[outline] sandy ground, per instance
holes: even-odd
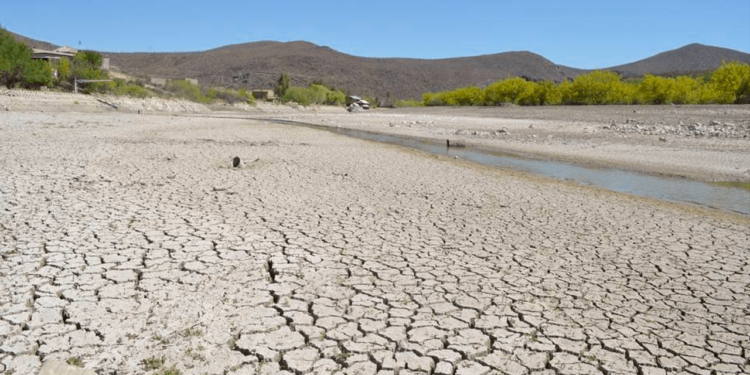
[[[76,357],[99,374],[157,374],[173,366],[183,374],[667,374],[750,374],[750,221],[712,211],[652,201],[335,135],[331,133],[252,120],[207,118],[207,110],[194,115],[157,115],[116,112],[90,113],[18,110],[0,111],[0,302],[0,373],[36,374],[44,363]],[[256,108],[260,115],[317,117],[293,109]],[[230,157],[237,155],[247,162],[241,169],[229,168]],[[415,114],[374,112],[358,118]],[[330,122],[350,114],[322,114]]]

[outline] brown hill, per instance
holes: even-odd
[[[301,85],[320,80],[327,84],[361,95],[370,95],[385,99],[389,92],[393,98],[419,97],[424,92],[450,89],[471,85],[483,86],[499,79],[511,76],[523,76],[536,80],[541,79],[559,81],[567,78],[561,68],[541,56],[528,52],[511,52],[482,56],[434,60],[391,58],[366,58],[343,54],[332,49],[305,42],[257,42],[227,46],[203,52],[187,53],[109,53],[111,64],[131,74],[165,78],[197,78],[202,84],[241,86],[251,88],[271,88],[282,71],[288,73],[294,84]]]
[[[287,72],[295,85],[305,85],[317,80],[356,95],[376,96],[382,100],[390,98],[418,98],[423,92],[446,90],[472,85],[481,87],[500,79],[513,76],[519,76],[534,80],[562,81],[590,71],[555,64],[542,56],[529,52],[510,52],[488,55],[444,59],[366,58],[344,54],[329,48],[306,42],[276,42],[264,41],[227,46],[200,52],[172,53],[104,53],[110,58],[111,66],[133,76],[167,78],[196,78],[204,85],[256,88],[271,88],[282,72]],[[738,61],[750,63],[750,54],[724,48],[694,44],[686,46],[631,63],[607,68],[621,73],[627,78],[641,76],[648,73],[661,75],[682,74],[711,71],[720,66],[722,61]],[[52,49],[58,46],[13,34],[32,47]]]
[[[59,46],[46,42],[33,39],[8,31],[17,41],[20,41],[32,48],[38,48],[48,50],[53,50],[60,47]]]
[[[619,72],[625,77],[629,78],[642,76],[646,74],[665,75],[688,74],[712,71],[721,66],[722,62],[738,61],[750,64],[750,54],[734,50],[718,47],[704,45],[695,43],[673,50],[663,52],[648,58],[631,63],[612,67],[608,69]]]

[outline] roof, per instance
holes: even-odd
[[[32,58],[40,59],[51,58],[74,57],[74,53],[65,52],[57,51],[59,50],[51,51],[42,49],[32,48]]]
[[[74,54],[78,52],[78,50],[68,46],[64,46],[54,50],[54,52],[67,53],[69,53]]]

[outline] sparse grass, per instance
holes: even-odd
[[[164,372],[161,372],[160,375],[181,375],[181,371],[179,370],[174,366],[173,366],[168,369],[165,369]]]
[[[186,337],[198,337],[203,335],[204,333],[201,329],[192,327],[185,329],[182,333],[182,335]]]
[[[337,354],[334,357],[342,361],[345,361],[353,355],[352,353],[346,352],[341,352]]]
[[[747,190],[750,190],[750,183],[748,182],[716,182],[713,184],[720,186],[728,187],[739,188]]]
[[[154,357],[150,357],[152,358],[144,359],[141,363],[146,371],[157,370],[163,367],[165,362],[165,358],[164,357],[158,358]]]
[[[186,349],[186,355],[196,361],[202,362],[206,362],[206,357],[198,352],[204,350],[205,348],[201,346],[199,346],[195,351],[191,348]]]
[[[83,361],[80,357],[71,357],[67,359],[66,363],[73,366],[80,367],[82,368],[85,365]]]

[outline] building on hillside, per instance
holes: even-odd
[[[63,47],[52,51],[48,50],[41,49],[35,48],[32,49],[32,59],[42,59],[50,61],[54,60],[58,60],[63,57],[70,58],[74,57],[75,53],[78,51],[69,47]]]
[[[166,86],[167,82],[167,79],[163,78],[151,78],[150,81],[152,84],[162,86]]]
[[[32,50],[32,59],[41,59],[46,60],[51,63],[54,60],[59,60],[64,57],[72,59],[78,51],[77,49],[68,46],[64,46],[51,51],[42,49],[34,48]],[[109,57],[102,57],[102,64],[100,68],[103,70],[109,70],[110,66]],[[56,77],[56,72],[54,69],[53,73]]]
[[[198,85],[198,81],[197,79],[185,78],[185,82],[186,81],[192,84],[197,86]]]
[[[271,100],[275,99],[274,91],[273,90],[263,89],[256,89],[251,91],[252,94],[255,99],[267,100]]]

